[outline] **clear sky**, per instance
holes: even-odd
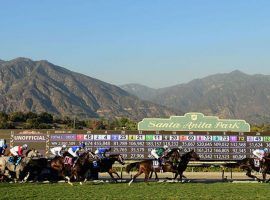
[[[249,74],[270,74],[270,0],[150,0],[43,0],[0,0],[0,59],[9,60],[18,57],[27,57],[36,60],[46,60],[74,71],[88,75],[116,85],[131,83],[138,83],[156,88],[170,86],[217,73],[226,73],[237,69]]]

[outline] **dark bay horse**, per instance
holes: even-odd
[[[102,172],[106,172],[111,176],[112,180],[116,182],[116,180],[113,175],[115,173],[120,180],[120,177],[116,170],[112,167],[115,162],[117,161],[121,164],[124,165],[125,163],[122,155],[120,154],[112,154],[105,158],[98,161],[98,166],[96,169],[92,164],[90,171]]]
[[[166,156],[165,165],[161,166],[153,166],[153,160],[144,160],[140,162],[137,162],[129,164],[126,168],[126,172],[128,173],[130,172],[132,168],[136,168],[138,171],[136,175],[134,175],[134,176],[129,183],[129,185],[139,176],[144,173],[145,174],[145,178],[144,180],[145,182],[148,181],[150,173],[153,172],[159,172],[162,168],[163,172],[171,172],[176,173],[178,169],[177,170],[180,157],[180,153],[178,148],[174,148],[176,149],[172,149]],[[157,179],[157,175],[156,173],[156,177]]]
[[[174,179],[175,179],[179,176],[178,175],[180,176],[179,180],[182,181],[183,176],[183,172],[185,171],[190,160],[200,160],[199,156],[198,156],[194,150],[189,151],[191,152],[186,153],[181,156],[181,160],[177,167],[177,171],[176,171]]]
[[[250,158],[245,158],[236,162],[237,163],[227,163],[223,165],[223,167],[234,168],[238,167],[244,171],[246,171],[246,175],[251,178],[260,182],[265,182],[266,180],[266,175],[269,174],[270,174],[270,154],[269,154],[263,159],[265,160],[261,163],[262,171],[262,176],[263,178],[261,179],[254,175],[252,175],[252,171],[260,172],[260,168],[259,166],[255,166],[255,160],[257,160],[258,159]],[[270,179],[267,181],[268,182]]]

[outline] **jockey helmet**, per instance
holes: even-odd
[[[22,149],[27,149],[28,147],[27,143],[26,145],[25,143],[22,147],[24,148]]]
[[[263,150],[267,153],[268,152],[268,148],[264,148]]]
[[[167,147],[169,146],[165,145],[162,147],[166,150],[169,148]]]

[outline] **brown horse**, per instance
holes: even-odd
[[[80,181],[80,184],[82,184],[82,181],[86,181],[87,177],[89,171],[91,166],[92,166],[92,162],[94,161],[92,156],[90,156],[90,153],[86,152],[80,156],[76,162],[76,163],[71,169],[71,175],[70,179],[76,181]]]
[[[57,178],[63,179],[69,181],[67,182],[71,185],[73,184],[70,182],[71,170],[72,166],[68,164],[65,164],[64,160],[66,156],[70,157],[70,154],[68,152],[64,152],[63,157],[57,156],[52,159],[50,163],[50,165],[52,172],[57,174]]]
[[[260,182],[265,182],[266,180],[266,175],[269,174],[270,174],[270,154],[269,154],[263,159],[265,160],[261,163],[261,167],[259,166],[255,166],[255,159],[253,158],[245,158],[242,160],[240,160],[235,163],[228,163],[223,165],[223,167],[234,168],[238,167],[243,170],[246,171],[246,175],[251,178]],[[252,175],[252,171],[260,172],[260,168],[262,168],[262,176],[263,178],[261,179],[254,175]],[[266,182],[269,182],[270,178],[269,180]]]
[[[154,166],[153,164],[153,160],[144,160],[140,162],[137,162],[129,164],[126,168],[126,172],[129,173],[132,168],[136,168],[138,170],[137,174],[133,177],[129,183],[129,185],[139,176],[144,173],[145,174],[145,178],[144,181],[147,182],[149,178],[150,173],[153,172],[158,172],[161,170],[163,170],[163,172],[170,172],[177,173],[177,170],[180,157],[179,149],[177,148],[173,149],[172,149],[170,153],[165,157],[167,157],[167,161],[166,161],[164,166]]]

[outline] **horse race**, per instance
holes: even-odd
[[[270,62],[268,53],[270,49],[270,1],[228,0],[168,0],[150,0],[72,1],[68,0],[24,1],[1,1],[0,25],[0,199],[206,199],[251,199],[269,199],[270,192]]]

